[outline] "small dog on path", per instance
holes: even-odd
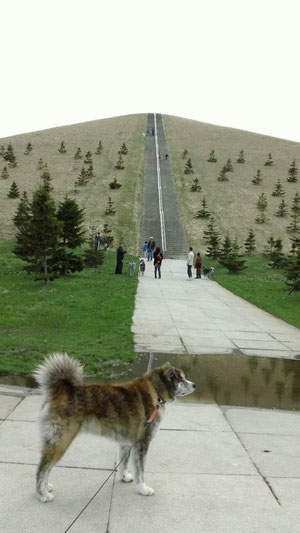
[[[207,279],[207,277],[212,280],[213,280],[215,270],[214,267],[209,267],[203,266],[203,270],[204,278]]]
[[[81,429],[107,437],[119,443],[119,460],[122,460],[119,470],[121,480],[126,483],[132,481],[133,477],[127,470],[130,453],[133,461],[138,492],[145,496],[154,494],[154,490],[144,483],[144,465],[148,447],[158,428],[165,409],[164,404],[176,398],[193,392],[196,384],[186,379],[182,370],[173,367],[168,363],[147,372],[141,377],[127,383],[118,385],[95,384],[85,385],[82,378],[83,370],[77,360],[61,353],[55,353],[50,356],[37,369],[34,374],[45,396],[45,401],[42,407],[39,421],[42,439],[42,453],[36,476],[36,493],[41,502],[53,501],[52,487],[48,482],[50,471],[60,459]],[[149,425],[149,418],[154,420]],[[161,408],[157,411],[159,404]]]
[[[146,266],[145,263],[144,259],[140,259],[139,266],[139,274],[142,276],[144,276]]]

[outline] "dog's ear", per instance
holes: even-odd
[[[164,374],[167,380],[170,381],[172,380],[175,374],[175,370],[173,366],[168,362],[167,362],[162,366],[164,373]]]

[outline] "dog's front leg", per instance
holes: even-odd
[[[138,442],[133,448],[132,453],[133,461],[135,472],[135,479],[137,486],[137,491],[141,494],[146,496],[154,494],[154,490],[146,485],[144,481],[144,471],[146,455],[148,450],[149,442],[148,440],[144,440]]]
[[[133,476],[127,470],[127,468],[130,456],[130,446],[120,444],[118,450],[118,457],[117,461],[118,465],[120,462],[119,471],[118,469],[119,473],[120,480],[126,483],[133,481]]]

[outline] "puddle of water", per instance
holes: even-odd
[[[183,370],[188,378],[197,383],[197,388],[193,394],[182,399],[182,401],[208,403],[215,402],[219,405],[241,406],[290,410],[300,410],[300,361],[288,359],[253,357],[248,357],[237,351],[230,355],[194,355],[153,354],[152,367],[159,366],[167,361]],[[104,381],[111,383],[122,382],[141,376],[148,369],[149,353],[139,353],[132,365],[122,365],[115,371],[119,373]],[[34,379],[29,376],[11,376],[0,375],[0,384],[15,385],[32,388],[36,386]],[[96,378],[86,378],[86,382],[96,382]]]

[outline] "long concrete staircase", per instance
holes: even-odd
[[[186,256],[186,244],[183,229],[180,221],[173,178],[170,163],[170,157],[165,157],[168,152],[164,131],[162,116],[159,114],[154,115],[150,113],[147,120],[147,130],[145,140],[144,186],[143,195],[141,233],[141,245],[152,236],[159,247],[163,250],[165,258],[182,258]]]

